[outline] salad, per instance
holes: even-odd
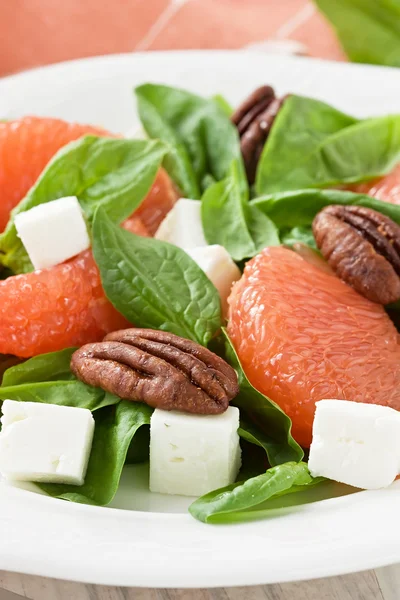
[[[268,517],[270,509],[390,485],[400,472],[400,217],[400,115],[359,120],[315,99],[293,95],[278,97],[267,84],[254,91],[234,110],[223,97],[204,98],[181,89],[149,83],[134,89],[142,129],[123,138],[94,126],[75,125],[54,119],[27,117],[0,124],[0,394],[1,411],[0,472],[8,481],[31,481],[55,499],[106,506],[113,500],[125,465],[150,461],[150,492],[194,496],[188,512],[204,523],[226,523]]]

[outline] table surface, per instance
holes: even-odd
[[[173,49],[206,48],[240,48],[255,44],[267,50],[289,52],[294,51],[329,59],[344,60],[344,56],[330,27],[307,0],[115,0],[112,4],[106,0],[69,0],[65,2],[50,0],[14,0],[0,2],[0,76],[45,64],[92,55],[121,52]],[[0,572],[0,588],[37,600],[238,600],[243,598],[256,600],[398,600],[400,593],[400,566],[345,576],[307,582],[242,588],[230,588],[210,590],[156,590],[112,588],[57,581],[43,578]]]
[[[192,590],[178,590],[127,588],[108,587],[58,581],[50,579],[0,572],[0,600],[2,600],[1,589],[9,590],[24,597],[36,600],[245,600],[398,600],[400,587],[400,566],[396,566],[344,576],[304,582],[241,588],[227,588]]]

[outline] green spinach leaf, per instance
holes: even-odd
[[[268,456],[270,453],[274,454],[277,445],[275,441],[261,430],[253,423],[249,421],[244,418],[240,418],[240,426],[238,432],[239,436],[244,440],[263,449]]]
[[[136,236],[114,225],[105,212],[100,208],[95,215],[93,226],[93,251],[95,260],[99,268],[103,286],[107,296],[114,306],[131,322],[137,326],[153,328],[171,332],[206,345],[221,326],[221,310],[219,294],[214,286],[194,261],[180,248],[155,239]]]
[[[325,207],[332,204],[349,205],[358,205],[373,209],[389,217],[400,225],[400,206],[381,201],[364,194],[358,194],[346,191],[305,189],[305,190],[278,193],[254,199],[251,203],[255,206],[272,220],[278,230],[282,243],[292,245],[296,242],[301,242],[316,248],[311,228],[312,222],[317,213]]]
[[[280,243],[276,227],[268,217],[259,211],[255,205],[249,204],[249,194],[246,181],[238,164],[235,160],[231,166],[228,177],[208,188],[202,198],[201,210],[204,233],[208,243],[223,245],[235,261],[239,261],[255,256],[263,247],[278,245]]]
[[[291,420],[278,405],[258,391],[251,385],[244,372],[234,348],[225,330],[224,331],[226,342],[226,352],[228,360],[235,369],[238,375],[240,390],[239,395],[231,402],[240,409],[242,421],[241,432],[242,437],[253,442],[257,438],[259,443],[266,451],[269,463],[273,466],[290,461],[301,461],[304,455],[303,451],[291,435]],[[249,424],[246,426],[242,424],[254,422],[264,435],[258,437],[255,427],[251,428]]]
[[[74,348],[41,355],[30,359],[21,364],[11,367],[5,371],[0,389],[0,400],[10,400],[46,403],[83,408],[93,411],[120,402],[119,398],[101,389],[87,385],[76,379],[70,370],[70,359]]]
[[[167,143],[169,151],[164,162],[165,167],[184,195],[192,199],[199,199],[202,192],[209,183],[210,174],[216,182],[226,177],[232,161],[236,159],[242,166],[242,161],[238,134],[226,113],[226,107],[222,108],[219,103],[212,99],[206,99],[178,88],[152,84],[145,84],[136,88],[136,93],[139,115],[147,134],[152,138],[157,138]]]
[[[216,102],[218,106],[222,109],[229,119],[232,115],[234,111],[231,105],[230,104],[223,95],[219,94],[217,94],[212,98],[214,102]]]
[[[281,235],[281,243],[286,246],[290,247],[297,243],[304,244],[316,250],[317,250],[316,244],[311,227],[295,227],[292,229],[287,231],[283,231]]]
[[[339,184],[356,182],[380,176],[389,172],[400,159],[400,115],[392,115],[358,121],[321,102],[300,96],[291,96],[284,104],[275,122],[259,163],[256,184],[257,195],[297,189],[331,187]]]
[[[119,398],[100,389],[89,386],[78,380],[60,380],[58,381],[46,381],[34,383],[27,383],[11,386],[6,386],[2,385],[0,388],[0,400],[9,400],[32,402],[38,402],[83,408],[93,411],[119,402]]]
[[[149,425],[152,409],[144,404],[122,400],[119,404],[105,408],[96,412],[94,416],[95,420],[95,429],[93,443],[86,476],[84,486],[76,486],[60,484],[40,484],[39,487],[51,496],[75,502],[99,505],[106,505],[111,502],[117,490],[128,450],[136,433],[142,425]]]
[[[17,273],[29,272],[33,269],[29,258],[17,234],[14,221],[16,215],[33,207],[65,196],[76,195],[87,217],[91,219],[96,208],[101,205],[106,211],[112,221],[118,224],[131,214],[144,198],[151,186],[166,150],[164,145],[156,141],[119,139],[90,136],[86,136],[65,146],[55,155],[24,199],[12,211],[10,220],[5,230],[0,236],[0,262]]]
[[[3,378],[4,374],[12,367],[21,362],[21,361],[22,360],[15,356],[11,355],[0,355],[0,385],[1,385]]]
[[[135,435],[129,447],[125,463],[128,464],[137,464],[149,461],[150,441],[150,425],[145,425],[140,427],[140,428]]]
[[[330,21],[334,27],[345,52],[352,61],[398,67],[400,66],[400,3],[396,0],[314,0],[317,6]]]
[[[265,512],[267,508],[267,501],[275,497],[295,492],[318,484],[325,480],[318,478],[314,479],[310,474],[306,463],[287,462],[276,466],[253,478],[216,490],[197,499],[189,508],[189,512],[197,519],[206,523],[226,523],[246,520],[250,517],[259,518],[259,514],[247,514],[247,510],[262,504]]]
[[[8,369],[4,374],[2,386],[13,386],[28,383],[59,380],[70,380],[75,378],[70,369],[70,361],[75,348],[68,348],[63,350],[55,352],[42,354],[29,359]]]

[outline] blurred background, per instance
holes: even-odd
[[[239,48],[256,44],[275,52],[301,53],[313,56],[343,61],[345,56],[330,25],[314,3],[304,0],[113,0],[0,0],[0,76],[50,63],[102,54],[138,51],[201,48]]]

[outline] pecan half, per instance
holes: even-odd
[[[232,122],[237,126],[239,135],[242,135],[248,127],[260,113],[264,111],[275,98],[275,94],[273,88],[269,84],[258,88],[251,93],[236,110],[231,117]]]
[[[400,299],[400,227],[388,217],[372,209],[359,206],[351,206],[333,205],[325,208],[316,216],[312,224],[313,232],[317,245],[325,258],[339,277],[368,299],[380,304],[386,304],[394,302]]]
[[[78,378],[88,384],[102,388],[124,399],[146,402],[149,406],[170,410],[179,410],[191,413],[204,414],[220,414],[228,408],[229,403],[239,392],[236,372],[225,361],[207,349],[194,342],[163,331],[132,328],[114,332],[106,336],[103,342],[85,345],[74,353],[71,360],[71,369]]]
[[[286,97],[280,99],[276,98],[272,86],[262,86],[254,91],[238,108],[231,117],[232,122],[236,125],[239,133],[241,149],[247,176],[250,184],[254,183],[257,166],[264,146],[267,139],[273,123]]]

